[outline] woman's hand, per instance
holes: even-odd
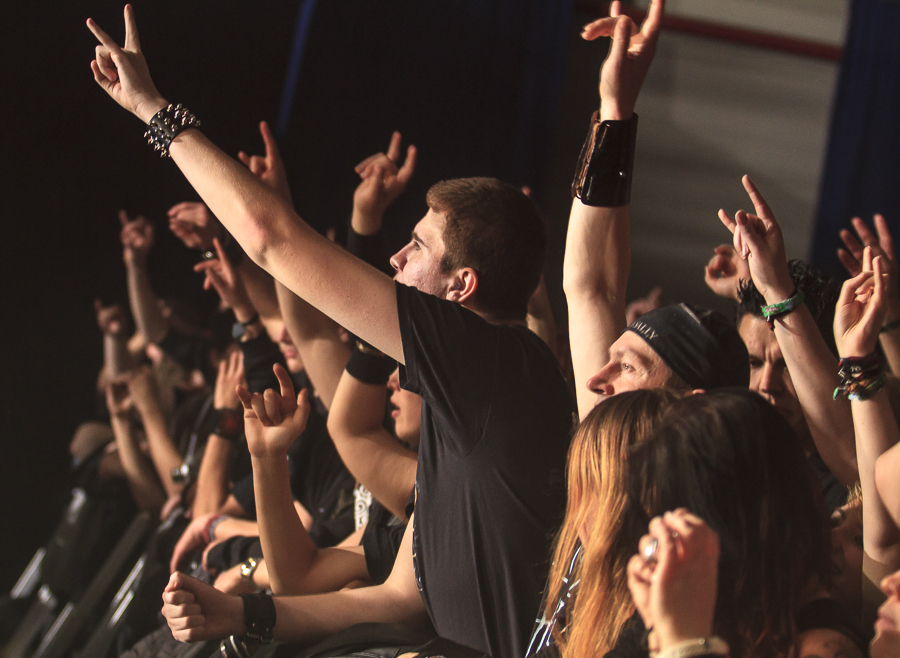
[[[305,429],[310,410],[306,389],[301,390],[295,398],[293,383],[288,373],[279,363],[272,368],[280,384],[281,394],[277,393],[272,389],[267,389],[264,394],[251,393],[243,386],[238,387],[237,391],[244,408],[245,433],[249,449],[253,457],[261,457],[284,456],[290,446]]]
[[[627,570],[628,582],[635,605],[647,628],[652,628],[660,651],[690,639],[709,637],[712,633],[718,584],[717,575],[719,552],[718,536],[703,520],[684,509],[679,509],[655,518],[650,522],[648,533],[639,542],[639,552],[630,559]]]

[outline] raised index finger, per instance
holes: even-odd
[[[273,371],[280,384],[281,392],[282,397],[288,400],[295,400],[296,396],[295,395],[293,383],[285,368],[279,364],[275,364],[273,367]]]
[[[658,37],[662,21],[664,5],[664,0],[652,0],[651,4],[648,10],[645,20],[641,27],[641,32],[644,37],[645,41],[655,42]]]
[[[392,135],[387,153],[387,157],[395,163],[399,165],[401,153],[401,135],[398,131],[394,131]]]
[[[751,199],[758,216],[763,219],[773,221],[774,217],[767,203],[749,177],[746,174],[742,179],[742,183]]]
[[[124,9],[125,27],[126,29],[124,47],[128,50],[140,52],[140,42],[133,8],[130,4],[126,4]]]
[[[93,19],[89,18],[86,23],[88,27],[102,45],[107,47],[111,50],[118,50],[120,49],[117,43],[103,31]]]

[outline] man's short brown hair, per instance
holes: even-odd
[[[493,178],[466,178],[443,181],[436,184],[427,193],[426,200],[429,208],[447,217],[442,239],[446,250],[440,264],[444,273],[464,267],[471,267],[478,274],[478,284],[473,301],[476,308],[493,320],[520,320],[525,318],[528,300],[538,285],[542,269],[545,245],[543,222],[533,202],[520,189]]]

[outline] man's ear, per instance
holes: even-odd
[[[478,274],[471,268],[466,267],[456,271],[451,282],[446,299],[459,303],[471,302],[477,289],[478,283]]]

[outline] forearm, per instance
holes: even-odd
[[[122,337],[106,333],[104,336],[104,369],[107,378],[115,380],[116,379],[130,370],[132,366],[131,358],[127,348],[127,343]]]
[[[168,497],[180,493],[182,487],[172,479],[172,470],[180,467],[183,462],[183,458],[176,448],[167,429],[162,411],[156,405],[148,405],[140,409],[152,461]]]
[[[385,386],[365,384],[345,371],[341,379],[331,412],[328,418],[328,430],[344,464],[357,480],[370,491],[377,500],[399,518],[406,518],[405,507],[415,482],[417,455],[405,448],[382,427],[386,393]]]
[[[317,395],[327,409],[331,408],[337,386],[350,354],[349,347],[340,340],[337,326],[331,319],[303,300],[280,283],[276,283],[276,293],[286,327],[300,355],[309,378]]]
[[[879,334],[879,341],[888,365],[893,374],[900,376],[900,327]]]
[[[111,423],[121,464],[128,480],[130,489],[139,508],[147,510],[158,510],[165,501],[165,495],[148,460],[138,446],[130,421],[126,418],[112,414]]]
[[[306,225],[294,212],[290,204],[269,188],[245,168],[218,149],[198,130],[189,130],[180,134],[171,144],[170,152],[175,162],[209,207],[255,262],[299,296],[349,330],[397,359],[403,359],[394,286],[389,278],[351,256]]]
[[[900,476],[900,442],[878,457],[875,468],[875,479],[879,498],[897,527],[900,527]]]
[[[157,343],[164,337],[167,331],[167,325],[158,304],[158,300],[152,288],[145,263],[135,261],[127,264],[127,283],[129,300],[137,328],[147,343]]]
[[[264,555],[268,564],[270,586],[274,592],[302,591],[302,583],[308,569],[315,559],[317,550],[304,527],[294,507],[291,494],[287,456],[252,457],[252,462],[259,534]]]
[[[900,530],[896,527],[878,493],[875,481],[875,465],[878,458],[896,444],[900,435],[886,391],[880,391],[870,400],[851,402],[853,420],[856,437],[856,450],[859,468],[860,483],[863,495],[863,535],[866,554],[879,563],[888,565],[897,558],[897,549],[900,544]]]
[[[849,403],[844,399],[833,400],[833,393],[838,384],[838,361],[829,350],[808,309],[804,304],[793,311],[775,320],[775,335],[782,352],[803,412],[817,450],[830,471],[847,487],[859,478],[854,440],[853,422]],[[792,291],[788,291],[783,299],[775,299],[774,303],[787,299]]]
[[[262,318],[267,320],[280,317],[280,313],[274,287],[274,279],[249,258],[242,258],[236,269],[243,283],[249,298],[255,310]],[[246,322],[252,317],[252,312],[250,316],[238,320]]]
[[[213,433],[208,438],[199,469],[197,480],[196,492],[192,509],[193,518],[206,514],[217,512],[222,506],[228,495],[229,470],[230,460],[234,447],[234,443]]]
[[[594,395],[584,386],[589,377],[601,369],[609,360],[609,348],[625,328],[626,289],[630,266],[630,207],[603,208],[587,206],[574,198],[572,205],[565,250],[563,285],[568,306],[570,341],[579,412],[582,418],[593,408]]]

